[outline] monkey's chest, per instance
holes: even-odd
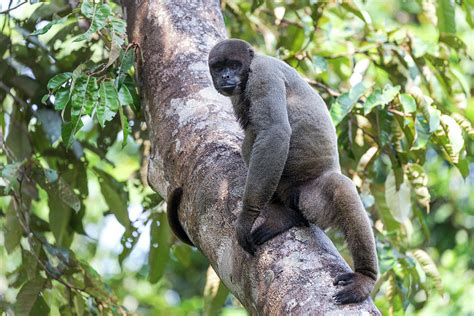
[[[250,123],[250,114],[249,116],[250,108],[250,102],[245,100],[244,98],[240,98],[239,100],[232,100],[233,107],[234,113],[239,123],[244,130],[247,129]]]

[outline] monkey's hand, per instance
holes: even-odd
[[[237,221],[236,232],[237,241],[242,248],[253,256],[256,250],[256,246],[252,240],[251,231],[253,224],[258,216],[256,216],[248,212],[244,210],[241,212]]]
[[[374,279],[361,273],[357,272],[353,273],[345,273],[337,276],[332,284],[337,285],[341,285],[345,288],[336,293],[333,297],[337,304],[341,304],[358,303],[363,301],[368,298],[370,294],[374,287],[375,281]]]

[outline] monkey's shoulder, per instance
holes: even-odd
[[[256,54],[250,66],[249,80],[253,84],[250,86],[260,90],[265,87],[275,87],[275,83],[283,84],[286,89],[292,90],[296,88],[299,89],[301,88],[306,89],[310,88],[309,86],[303,78],[294,68],[282,61],[276,58],[268,56]]]
[[[267,80],[271,81],[272,80],[280,78],[285,77],[284,71],[292,68],[282,61],[276,58],[264,55],[256,54],[252,60],[250,67],[250,77],[254,79]]]

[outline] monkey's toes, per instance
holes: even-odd
[[[341,304],[358,303],[363,301],[368,298],[375,284],[375,280],[367,276],[357,272],[355,273],[345,273],[340,275],[336,277],[333,283],[335,285],[339,285],[344,286],[344,289],[336,293],[333,298],[337,304]]]
[[[282,232],[278,231],[272,230],[265,226],[266,225],[261,225],[253,231],[251,236],[252,240],[255,245],[260,245],[280,234]]]
[[[253,256],[254,256],[256,251],[256,247],[252,240],[251,241],[250,235],[245,235],[237,234],[237,240],[240,246],[247,252]]]
[[[352,283],[355,277],[355,274],[353,273],[343,273],[345,274],[341,274],[336,277],[333,283],[333,285],[344,285],[342,286],[348,285]]]

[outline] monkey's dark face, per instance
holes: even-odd
[[[241,92],[238,90],[242,90],[240,86],[241,82],[240,74],[242,66],[241,62],[237,60],[225,60],[221,61],[217,61],[210,65],[210,69],[213,80],[214,85],[218,92],[226,96],[230,96],[234,94],[234,92]]]
[[[241,40],[232,39],[220,42],[212,49],[209,55],[209,66],[214,86],[218,92],[226,96],[238,95],[244,92],[250,65],[253,55],[253,51],[250,45],[246,42]]]

